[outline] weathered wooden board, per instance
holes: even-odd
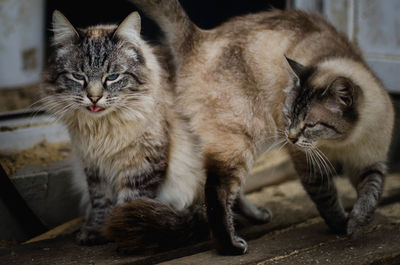
[[[208,241],[162,253],[132,256],[116,253],[116,245],[112,243],[101,246],[86,247],[75,245],[72,235],[0,250],[0,264],[7,264],[152,264],[163,261],[169,264],[252,264],[259,263],[272,264],[307,264],[316,257],[321,264],[330,262],[335,257],[335,264],[353,264],[345,262],[354,256],[354,262],[362,264],[383,260],[389,262],[395,261],[399,258],[400,244],[400,231],[398,218],[400,210],[400,205],[395,202],[400,202],[400,175],[391,175],[386,180],[383,204],[371,229],[358,241],[351,241],[345,238],[339,237],[329,232],[326,226],[319,217],[315,208],[297,180],[286,182],[280,185],[267,187],[248,196],[254,203],[260,206],[268,206],[274,213],[274,219],[268,224],[247,227],[238,232],[249,242],[249,253],[243,256],[227,257],[217,255]],[[337,182],[345,207],[350,208],[355,198],[355,193],[347,180],[338,178]],[[297,260],[304,260],[304,263],[298,263]]]

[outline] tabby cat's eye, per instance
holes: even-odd
[[[73,78],[74,78],[79,81],[81,81],[85,80],[85,76],[80,74],[74,73],[72,74]]]
[[[115,81],[119,76],[119,74],[113,74],[111,75],[110,75],[106,77],[106,81]]]

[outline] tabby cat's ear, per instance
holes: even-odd
[[[140,34],[141,26],[141,20],[140,16],[138,12],[132,12],[128,17],[124,19],[122,23],[119,25],[114,34],[114,37],[118,37],[132,42],[135,42]]]
[[[307,67],[285,56],[284,55],[284,59],[286,66],[286,68],[288,72],[291,79],[296,87],[300,85],[300,78],[302,73],[306,71]]]
[[[79,39],[80,38],[78,33],[71,23],[68,20],[62,13],[57,10],[56,9],[53,13],[52,17],[53,33],[54,33],[53,38],[53,44],[57,45],[58,44],[62,44],[68,42],[73,42]]]
[[[328,91],[333,95],[334,95],[337,101],[341,104],[349,107],[353,105],[355,100],[356,95],[357,87],[351,80],[345,77],[338,77],[332,82],[331,82],[326,91]]]

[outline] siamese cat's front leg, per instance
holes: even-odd
[[[103,180],[99,176],[97,170],[85,169],[86,178],[87,180],[90,203],[89,210],[86,216],[85,222],[78,233],[76,238],[78,243],[84,245],[92,245],[106,243],[107,241],[101,234],[101,229],[104,222],[106,218],[113,208],[114,203],[111,196],[111,192],[107,192],[108,190]]]
[[[386,174],[386,167],[384,163],[377,163],[358,172],[359,173],[350,175],[351,180],[357,191],[358,196],[351,212],[350,213],[347,228],[347,234],[353,236],[357,236],[363,228],[370,223],[372,219],[382,194],[385,172]]]
[[[301,180],[302,185],[315,204],[321,216],[329,227],[336,233],[341,234],[346,234],[347,216],[339,199],[335,185],[331,176],[322,171],[322,167],[311,163],[307,163],[306,154],[302,151],[291,148],[290,153],[296,170]]]

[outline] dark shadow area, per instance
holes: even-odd
[[[391,97],[395,112],[395,121],[392,139],[392,141],[389,154],[389,172],[400,172],[400,94],[394,93],[390,95],[392,96]]]
[[[91,25],[102,24],[119,23],[128,15],[132,12],[139,9],[126,0],[111,1],[99,0],[97,1],[93,0],[85,1],[85,5],[82,1],[74,0],[66,1],[52,0],[48,0],[46,11],[46,28],[51,29],[51,14],[56,9],[62,12],[71,22],[75,27],[86,27]],[[234,16],[257,12],[273,8],[284,9],[285,5],[285,1],[279,0],[255,0],[251,1],[241,0],[206,0],[198,1],[188,0],[184,1],[180,1],[190,18],[201,28],[208,29],[215,27]],[[156,24],[140,12],[142,17],[142,35],[147,39],[153,41],[157,41],[160,35],[160,31]],[[48,30],[47,37],[51,34]]]

